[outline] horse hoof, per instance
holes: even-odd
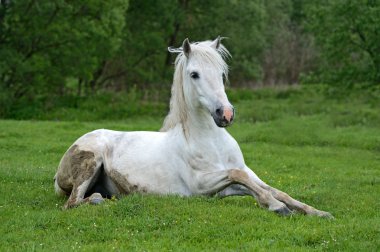
[[[90,204],[96,205],[100,204],[104,202],[104,199],[92,199],[90,202]]]
[[[95,193],[91,195],[89,199],[89,203],[95,205],[97,205],[103,203],[104,201],[103,196],[102,198],[101,194],[97,193]]]
[[[275,213],[281,216],[288,216],[292,214],[292,212],[288,207],[284,206],[278,209],[274,210]]]
[[[330,219],[335,219],[335,218],[331,213],[323,211],[319,211],[318,216],[323,218]]]

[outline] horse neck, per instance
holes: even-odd
[[[187,119],[184,125],[184,128],[188,131],[188,135],[192,137],[203,138],[213,137],[220,132],[221,129],[218,127],[216,125],[210,114],[206,111],[200,108],[192,108],[188,107],[188,110]]]
[[[183,95],[182,88],[180,93],[172,92],[172,95],[170,103],[170,111],[164,122],[164,124],[161,131],[168,131],[172,129],[176,129],[178,125],[179,126],[186,139],[192,138],[192,139],[196,138],[199,140],[205,140],[211,137],[215,137],[216,134],[220,133],[221,129],[217,127],[211,116],[208,112],[201,108],[194,106],[190,103],[191,99],[186,99]]]
[[[194,136],[211,136],[213,131],[214,132],[219,129],[216,125],[209,113],[208,113],[202,109],[193,107],[188,105],[182,101],[178,103],[178,97],[172,96],[170,104],[171,109],[165,120],[161,131],[168,131],[177,127],[180,126],[186,138]]]

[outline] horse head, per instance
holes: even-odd
[[[182,46],[182,57],[184,61],[183,72],[183,81],[184,97],[188,105],[198,109],[211,115],[217,126],[222,127],[228,126],[233,122],[234,116],[234,109],[227,97],[225,90],[224,82],[228,77],[228,67],[223,58],[229,55],[229,53],[221,43],[221,38],[219,37],[213,41],[207,41],[190,44],[189,40],[185,39]]]

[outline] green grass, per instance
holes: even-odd
[[[85,205],[68,211],[61,210],[65,200],[54,195],[53,177],[62,154],[75,139],[84,133],[97,128],[106,128],[118,130],[158,130],[163,119],[153,114],[146,116],[126,116],[120,121],[79,122],[79,118],[69,118],[77,121],[69,122],[0,120],[0,251],[18,250],[22,251],[45,250],[91,250],[99,251],[112,250],[165,251],[202,250],[211,251],[252,250],[302,251],[307,250],[376,251],[380,250],[380,99],[368,92],[358,92],[341,97],[333,97],[323,92],[305,88],[290,90],[230,91],[230,96],[238,112],[235,124],[228,130],[239,142],[248,165],[266,182],[313,206],[332,213],[337,219],[329,220],[299,215],[283,218],[260,208],[251,197],[233,197],[225,199],[198,197],[188,198],[133,195],[98,206]],[[60,120],[69,119],[61,114]]]

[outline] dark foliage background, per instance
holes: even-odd
[[[151,0],[75,1],[53,0],[23,0],[0,0],[0,117],[26,118],[36,110],[47,110],[62,103],[74,107],[85,97],[94,97],[107,93],[108,97],[121,92],[127,92],[129,97],[157,101],[168,99],[172,76],[174,56],[166,51],[167,46],[179,46],[187,36],[192,41],[212,39],[219,35],[229,38],[223,41],[234,57],[228,62],[231,66],[231,87],[248,87],[322,83],[348,90],[358,83],[372,88],[380,84],[380,4],[378,0],[336,0],[326,1],[276,0],[269,1],[255,0],[169,0],[161,1]],[[23,115],[18,114],[23,107]]]

